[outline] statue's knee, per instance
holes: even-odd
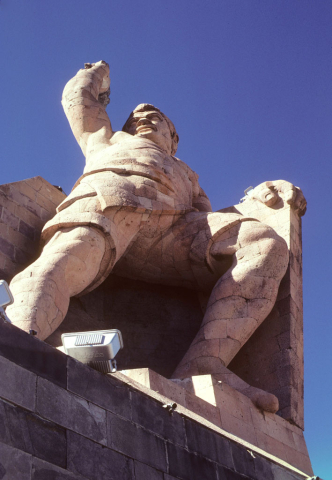
[[[288,257],[288,249],[286,241],[271,227],[258,221],[250,221],[242,223],[239,235],[239,245],[243,248],[254,244],[258,245],[261,254],[274,254],[289,258]]]
[[[105,250],[105,240],[104,235],[102,232],[95,228],[87,226],[74,226],[76,227],[63,228],[59,229],[46,245],[46,250],[60,249],[62,244],[66,250],[73,248],[95,247],[101,250]]]
[[[264,226],[261,237],[258,241],[261,254],[274,255],[281,257],[288,261],[289,253],[287,244],[285,240],[279,235],[277,233],[274,229],[264,224]]]

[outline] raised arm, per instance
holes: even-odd
[[[80,70],[66,85],[63,92],[62,100],[62,104],[74,135],[82,150],[84,155],[86,155],[86,147],[89,136],[94,133],[103,128],[106,136],[111,137],[112,133],[111,123],[105,109],[108,103],[110,81],[109,76],[109,67],[106,62],[102,61],[93,64],[85,64],[85,69]]]

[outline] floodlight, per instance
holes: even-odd
[[[10,323],[12,323],[11,322],[5,313],[5,311],[3,307],[5,307],[13,303],[14,299],[12,294],[6,281],[4,280],[0,280],[0,317],[4,319],[6,321]]]
[[[123,342],[121,332],[115,328],[111,330],[107,330],[69,333],[62,334],[61,338],[65,353],[70,356],[90,366],[95,369],[104,373],[110,373],[115,372],[117,368],[115,359],[114,358],[120,349],[123,348]]]
[[[6,281],[4,280],[0,280],[0,307],[4,307],[13,303],[14,301],[14,299],[12,295],[8,285]]]

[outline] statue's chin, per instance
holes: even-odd
[[[160,137],[151,129],[146,128],[148,129],[144,130],[143,130],[134,135],[143,138],[148,139],[152,141],[162,149],[166,154],[170,155],[170,152],[166,145],[165,145],[163,141],[160,141]]]

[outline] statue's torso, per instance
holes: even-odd
[[[118,137],[114,139],[110,145],[89,154],[83,176],[79,179],[70,195],[70,204],[78,191],[81,198],[85,188],[88,196],[95,190],[102,204],[103,209],[113,206],[122,206],[143,207],[155,211],[174,211],[179,212],[195,210],[192,206],[193,195],[198,188],[198,175],[183,162],[167,154],[151,141],[119,132]],[[61,209],[66,205],[65,201]]]

